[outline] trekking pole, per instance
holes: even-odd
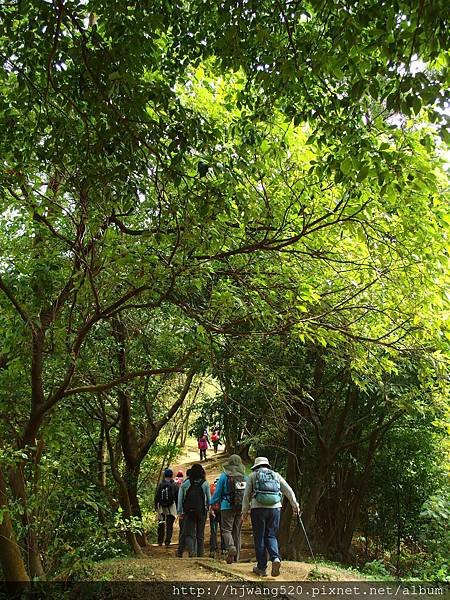
[[[299,524],[300,524],[306,539],[311,555],[313,559],[314,564],[316,564],[316,561],[315,556],[312,549],[309,538],[306,531],[303,521],[300,514],[297,514],[297,520]]]

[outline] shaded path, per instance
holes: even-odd
[[[304,562],[283,561],[280,577],[275,578],[269,577],[261,578],[253,574],[252,568],[255,563],[255,557],[250,519],[246,518],[242,531],[242,545],[240,561],[231,565],[226,564],[225,560],[208,559],[210,531],[208,518],[205,529],[205,557],[199,558],[178,558],[176,554],[178,546],[178,519],[175,523],[173,541],[171,547],[160,546],[153,544],[143,548],[152,565],[152,579],[163,581],[264,581],[305,581],[315,565]],[[222,471],[222,464],[226,461],[227,455],[223,452],[218,452],[215,456],[212,450],[208,450],[208,460],[201,462],[205,469],[207,482],[211,484]],[[170,466],[175,472],[180,469],[185,473],[193,462],[199,462],[199,456],[197,448],[190,442],[177,462]],[[352,581],[359,578],[353,573],[320,566],[320,572],[334,580]],[[141,571],[146,567],[137,559],[129,559],[136,563],[136,567],[140,573],[136,578],[145,579],[145,574]],[[267,572],[270,573],[270,564]]]
[[[242,546],[240,562],[227,565],[225,561],[205,557],[199,558],[181,558],[176,557],[178,534],[178,521],[175,522],[173,539],[174,543],[168,548],[154,544],[142,548],[147,558],[141,559],[131,557],[111,559],[95,564],[90,575],[90,580],[128,581],[195,582],[267,581],[287,582],[306,581],[314,568],[313,564],[305,562],[283,561],[280,577],[261,578],[253,574],[252,568],[256,561],[254,553],[250,519],[248,517],[242,528]],[[315,572],[313,580],[352,581],[362,580],[361,576],[350,570],[320,566],[320,572]],[[202,461],[206,474],[206,478],[209,484],[222,472],[222,465],[228,456],[223,452],[215,454],[210,450],[206,461]],[[169,466],[175,471],[181,469],[184,474],[193,462],[199,462],[198,450],[193,440],[189,440],[185,451],[176,462]],[[205,554],[209,556],[209,518],[205,530]]]

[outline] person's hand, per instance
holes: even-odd
[[[182,521],[184,518],[184,514],[180,514],[178,515],[179,521]]]
[[[300,519],[301,516],[303,511],[301,509],[299,505],[297,507],[297,515]]]

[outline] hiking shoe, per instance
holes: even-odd
[[[233,563],[236,555],[236,550],[234,549],[230,549],[228,552],[226,559],[226,563],[229,564]]]
[[[259,567],[255,567],[257,566],[253,567],[253,573],[257,575],[262,577],[266,577],[267,576],[267,572],[264,570],[257,568]]]
[[[271,575],[272,577],[276,577],[279,576],[281,563],[279,559],[275,559],[272,563]]]

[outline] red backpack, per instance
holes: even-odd
[[[210,484],[210,492],[211,498],[214,494],[216,489],[216,483],[214,482]],[[220,510],[220,502],[211,505],[212,510],[216,512]]]

